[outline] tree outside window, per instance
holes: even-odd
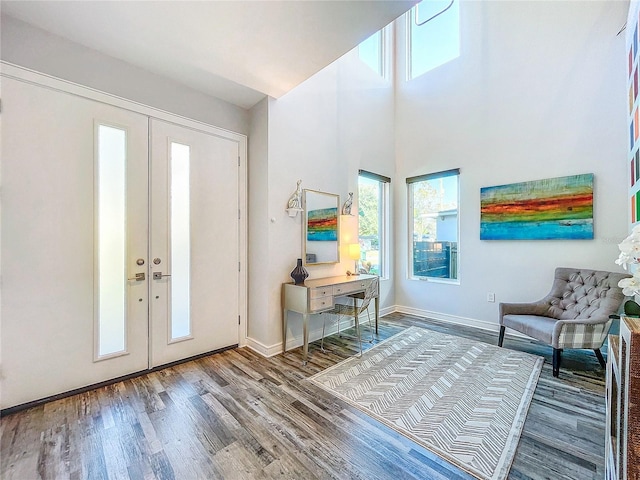
[[[361,250],[361,269],[368,273],[387,277],[387,247],[386,243],[387,233],[388,191],[390,179],[386,177],[361,170],[359,174],[358,187],[359,242]]]

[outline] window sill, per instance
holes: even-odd
[[[444,284],[459,285],[460,285],[460,280],[458,279],[447,279],[439,278],[421,277],[417,277],[413,276],[408,278],[410,280],[424,282]]]

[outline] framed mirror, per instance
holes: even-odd
[[[304,211],[303,228],[303,260],[305,265],[311,265],[335,263],[339,263],[339,195],[304,189],[303,194],[303,207]]]

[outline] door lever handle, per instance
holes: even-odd
[[[158,280],[162,279],[164,277],[169,277],[172,275],[170,274],[162,274],[162,272],[153,272],[153,279]]]
[[[128,280],[139,281],[144,281],[146,277],[144,272],[140,273],[135,273],[135,277],[132,278],[128,278]]]

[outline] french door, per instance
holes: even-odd
[[[154,367],[187,357],[238,343],[238,296],[239,246],[238,229],[238,147],[235,142],[158,120],[151,119],[151,182],[150,279],[151,291],[150,314],[150,365]]]
[[[225,137],[151,118],[145,115],[77,96],[3,77],[2,148],[2,233],[0,246],[2,271],[2,409],[239,343],[239,294],[238,143]]]

